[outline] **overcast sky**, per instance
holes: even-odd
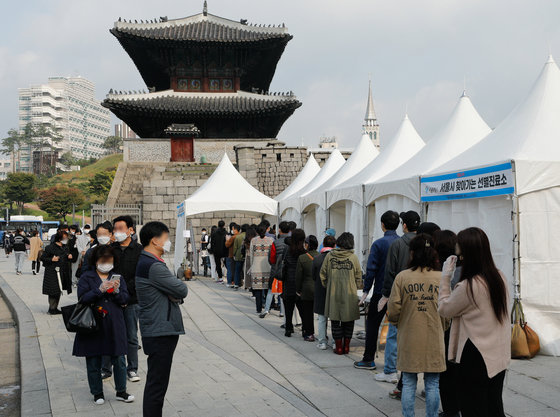
[[[560,63],[560,0],[391,0],[209,0],[209,13],[235,20],[245,18],[254,23],[273,24],[285,23],[293,37],[278,65],[271,91],[293,91],[304,105],[286,122],[278,137],[290,144],[317,145],[320,135],[337,136],[342,147],[354,147],[360,137],[367,97],[368,76],[372,77],[375,108],[380,125],[382,142],[394,134],[406,110],[423,139],[429,140],[445,122],[462,92],[465,79],[467,90],[475,106],[490,126],[494,128],[527,93],[551,51]],[[96,96],[101,100],[110,88],[129,90],[146,88],[133,63],[108,30],[119,16],[127,19],[180,18],[201,12],[203,0],[82,0],[25,1],[4,3],[0,53],[0,130],[3,135],[10,127],[17,127],[17,88],[46,81],[50,75],[81,75],[96,83]]]

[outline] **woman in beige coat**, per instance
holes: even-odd
[[[40,269],[40,257],[42,250],[43,246],[43,242],[40,237],[38,231],[32,231],[32,237],[30,240],[30,248],[28,258],[32,263],[32,267],[33,275],[38,274]]]
[[[439,409],[439,374],[446,369],[443,324],[438,311],[438,293],[441,274],[439,270],[439,260],[432,237],[427,234],[420,234],[411,241],[409,246],[411,254],[409,269],[403,271],[396,276],[388,303],[388,321],[398,328],[397,347],[397,369],[401,371],[403,376],[403,386],[401,398],[403,416],[407,417],[414,416],[414,407],[418,373],[424,373],[424,380],[426,396],[426,417],[437,417]]]
[[[457,258],[452,256],[445,262],[442,273],[439,297],[439,312],[444,317],[453,318],[449,346],[449,360],[453,360],[459,364],[458,380],[461,413],[463,417],[504,417],[502,394],[505,372],[510,362],[511,336],[511,328],[508,318],[509,297],[504,277],[496,267],[491,254],[489,240],[484,232],[477,228],[468,228],[458,234],[458,252],[463,260],[460,280],[451,293],[450,282]]]

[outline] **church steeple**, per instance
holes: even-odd
[[[368,135],[377,149],[380,147],[379,130],[379,124],[378,124],[374,108],[371,84],[371,79],[369,82],[368,101],[364,120],[363,129],[364,133]]]

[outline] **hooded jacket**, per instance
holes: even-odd
[[[389,298],[394,281],[397,275],[402,271],[408,268],[408,266],[410,259],[410,251],[409,246],[412,239],[416,236],[416,232],[408,232],[398,239],[392,242],[387,255],[382,293],[383,296]]]
[[[326,298],[324,315],[332,320],[347,322],[356,320],[360,317],[357,292],[362,286],[362,270],[358,259],[353,250],[340,249],[336,248],[331,251],[326,257],[321,267],[320,276],[323,285],[326,289]]]

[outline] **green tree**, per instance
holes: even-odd
[[[69,151],[65,153],[60,157],[60,162],[64,165],[68,167],[70,167],[72,165],[76,165],[78,161],[73,155],[71,151]]]
[[[18,130],[14,129],[9,129],[7,137],[1,140],[2,148],[0,151],[0,153],[7,155],[14,155],[13,162],[15,162],[16,159],[19,160],[19,152],[21,148],[24,143],[24,139]],[[12,172],[15,172],[15,164],[16,163],[12,163]]]
[[[102,171],[95,174],[93,178],[88,181],[88,189],[89,193],[97,197],[102,200],[106,200],[111,188],[112,183],[114,179],[115,171]]]
[[[6,180],[4,181],[2,189],[5,199],[16,204],[18,210],[18,214],[22,215],[24,204],[33,201],[37,194],[35,189],[36,177],[32,174],[19,172],[17,173],[9,173]]]
[[[108,136],[105,140],[103,146],[109,152],[114,154],[122,152],[121,148],[123,144],[123,140],[121,137],[117,136]]]
[[[39,191],[39,207],[50,215],[62,217],[65,223],[66,221],[66,216],[72,212],[73,208],[78,209],[85,203],[85,197],[83,193],[80,189],[66,186],[67,185],[58,185]]]

